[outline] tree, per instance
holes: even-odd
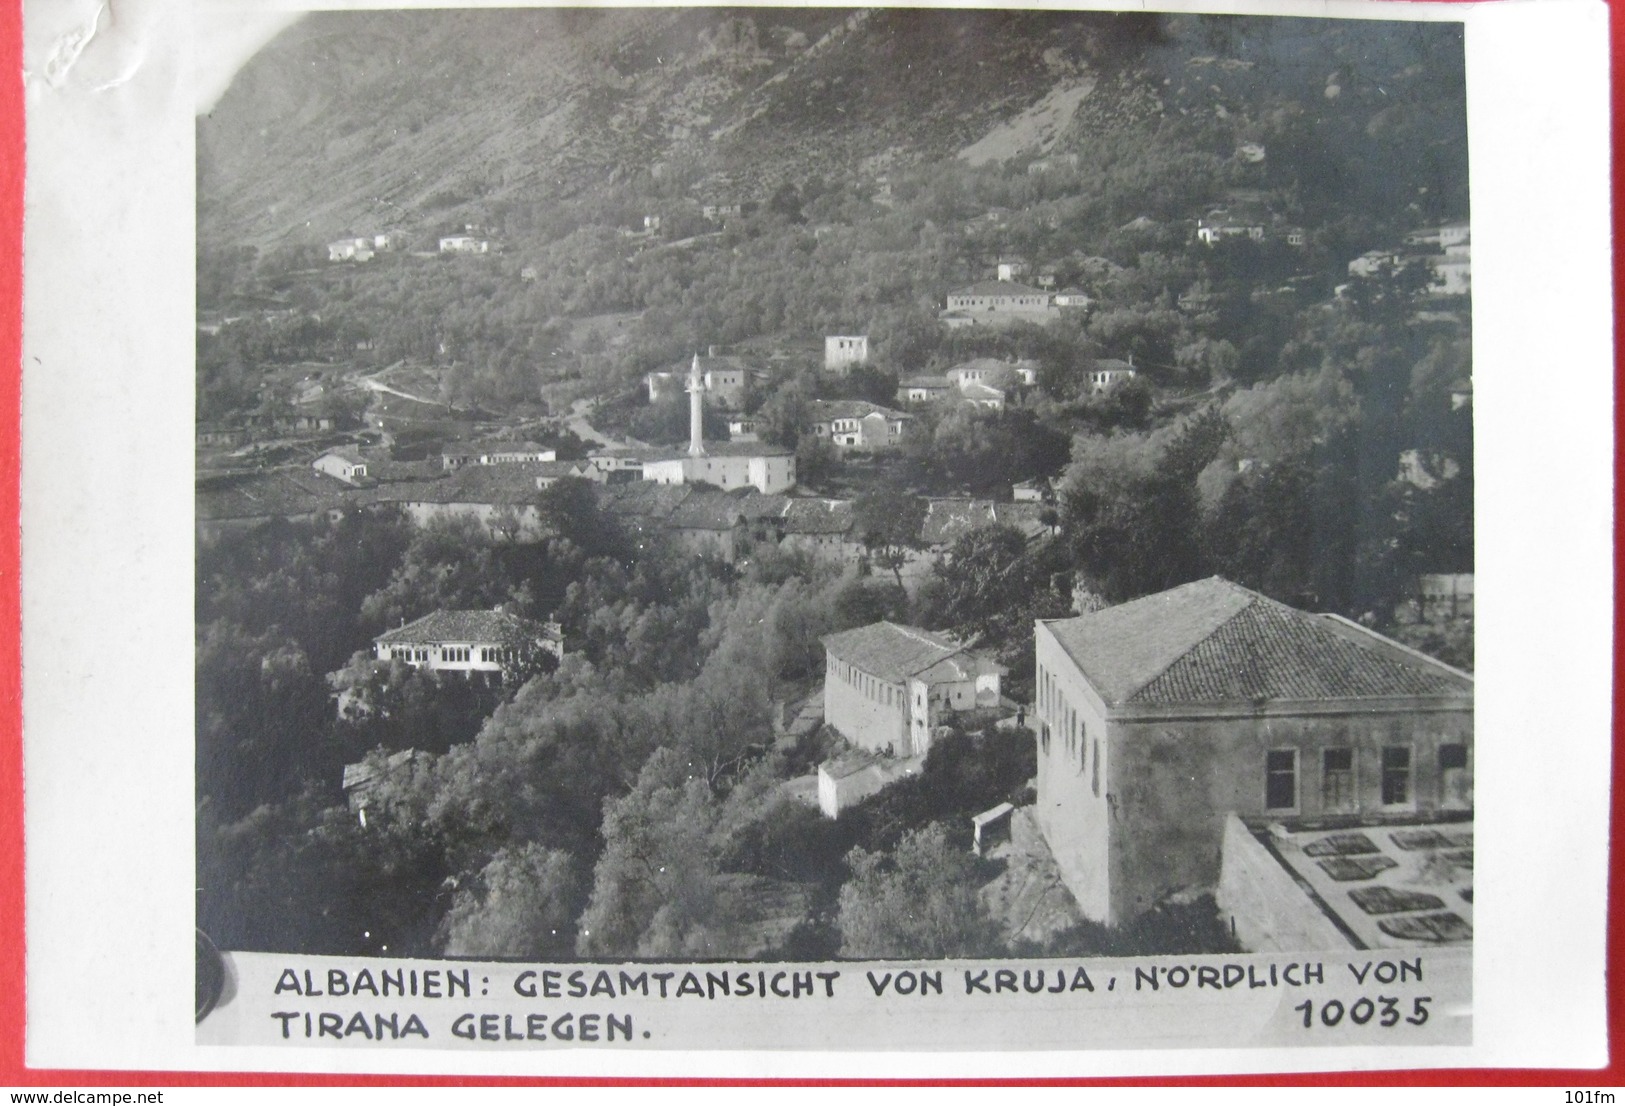
[[[945,822],[939,822],[904,836],[891,856],[855,847],[846,860],[853,874],[840,891],[838,923],[842,936],[841,956],[856,959],[928,959],[1000,955],[1002,950],[998,932],[980,899],[979,888],[986,878],[979,870],[979,862],[963,845],[951,843]]]
[[[679,755],[664,749],[649,760],[630,794],[606,804],[603,827],[604,849],[595,869],[591,898],[581,918],[577,950],[583,956],[661,955],[681,952],[685,931],[704,926],[716,914],[719,874],[708,836],[713,817],[709,790],[703,780],[682,781],[685,774]],[[662,949],[647,949],[645,937],[656,925],[658,916]]]
[[[874,565],[893,572],[898,586],[902,587],[901,568],[909,562],[909,552],[923,548],[920,537],[927,510],[926,502],[893,484],[883,484],[859,495],[853,505],[855,528]]]
[[[533,843],[498,849],[471,886],[458,889],[442,926],[444,955],[487,958],[542,959],[568,957],[575,945],[575,917],[581,906],[582,886],[569,854]]]

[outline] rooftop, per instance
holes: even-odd
[[[729,529],[741,520],[782,517],[791,501],[783,496],[752,493],[743,495],[733,493],[697,491],[672,510],[666,521],[673,528],[724,530]]]
[[[852,502],[848,500],[824,499],[790,499],[785,514],[785,529],[787,534],[844,534],[850,532],[854,524],[854,516]]]
[[[557,628],[500,611],[488,610],[439,610],[376,637],[373,641],[378,644],[409,643],[491,643],[515,645],[526,645],[542,640],[558,640]]]
[[[1031,536],[1045,529],[1040,519],[1043,508],[1031,502],[1001,503],[983,499],[933,499],[928,502],[926,517],[921,528],[921,539],[926,545],[937,546],[950,544],[962,535],[986,526],[1001,525],[1012,526]]]
[[[815,400],[811,402],[812,414],[815,421],[825,421],[835,419],[860,419],[876,413],[880,414],[889,419],[913,419],[912,415],[863,400]]]
[[[750,457],[791,456],[794,451],[768,443],[746,442],[720,442],[708,441],[704,443],[707,457]],[[688,458],[687,445],[653,450],[644,453],[645,462],[678,460]]]
[[[828,653],[881,680],[896,684],[948,662],[948,668],[932,674],[935,679],[948,680],[967,679],[994,666],[966,653],[966,647],[941,634],[884,621],[826,636],[821,639]]]
[[[1240,703],[1259,704],[1273,700],[1354,700],[1402,697],[1426,697],[1472,704],[1472,677],[1343,619],[1304,613],[1223,579],[1213,577],[1075,618],[1045,623],[1107,705],[1148,705]]]
[[[1044,291],[1012,281],[982,281],[969,286],[957,289],[947,293],[952,296],[1048,296]]]

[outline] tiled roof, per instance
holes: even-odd
[[[984,281],[947,293],[952,296],[1006,296],[1010,297],[1047,296],[1044,291],[1011,281]]]
[[[1043,508],[1035,503],[998,503],[983,499],[933,499],[928,502],[926,516],[921,528],[920,541],[929,546],[941,546],[950,544],[962,535],[983,527],[998,525],[1012,526],[1033,537],[1045,529],[1039,518]]]
[[[1018,363],[990,357],[983,357],[956,364],[944,371],[946,377],[971,371],[978,371],[987,372],[1008,369],[1014,372],[1019,368]],[[1023,362],[1026,366],[1031,367],[1031,362]]]
[[[884,621],[828,636],[821,639],[828,653],[879,679],[894,683],[931,671],[932,682],[966,679],[993,667],[977,656],[967,652],[964,646],[940,634]]]
[[[589,462],[580,460],[529,462],[524,463],[526,471],[534,477],[543,476],[578,476],[593,470],[594,466]]]
[[[513,645],[524,645],[543,640],[557,640],[558,633],[547,625],[502,612],[489,610],[439,610],[376,637],[373,642],[380,644],[405,643],[487,643]]]
[[[931,376],[916,376],[902,379],[899,384],[900,388],[931,388],[945,390],[952,388],[952,383],[944,376]]]
[[[1339,700],[1399,697],[1429,697],[1472,702],[1472,678],[1344,620],[1303,613],[1216,576],[1080,617],[1046,624],[1107,704],[1165,705],[1267,702],[1271,700]]]
[[[597,486],[600,508],[618,516],[635,516],[651,518],[666,518],[689,496],[695,493],[695,489],[687,485],[665,485],[650,481],[635,481],[619,485]]]
[[[518,452],[533,453],[545,451],[545,446],[529,441],[482,440],[473,442],[448,444],[444,446],[441,452],[443,456],[475,456],[494,453],[513,453]]]
[[[786,497],[775,495],[751,494],[742,495],[724,492],[700,492],[690,495],[667,516],[667,525],[674,528],[720,530],[729,529],[741,519],[747,520],[783,517],[790,502]]]
[[[708,441],[704,443],[707,456],[714,457],[751,457],[790,456],[794,452],[786,448],[766,443],[740,442],[718,442]],[[687,446],[654,450],[645,454],[646,462],[678,460],[688,457]]]
[[[196,483],[195,505],[196,517],[202,520],[217,520],[283,517],[308,514],[343,506],[357,489],[317,472],[300,470],[257,473],[243,476],[204,478]]]
[[[969,398],[994,399],[1003,399],[1004,394],[1002,390],[976,381],[969,381],[962,385],[961,390],[962,395]]]
[[[824,499],[792,499],[788,501],[785,517],[785,530],[787,534],[845,534],[850,532],[854,524],[854,516],[852,502],[848,500]]]
[[[813,421],[822,422],[837,419],[861,419],[878,412],[888,419],[913,419],[912,415],[863,400],[814,400],[811,404]]]

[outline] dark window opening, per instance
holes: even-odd
[[[1382,801],[1384,805],[1398,805],[1408,803],[1410,799],[1411,752],[1409,747],[1389,746],[1382,749]]]
[[[1297,758],[1295,750],[1271,750],[1266,753],[1266,792],[1265,801],[1266,809],[1291,809],[1297,806],[1296,785],[1296,766]]]

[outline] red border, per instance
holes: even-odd
[[[838,1086],[884,1084],[892,1086],[1168,1086],[1172,1087],[1349,1085],[1354,1086],[1619,1086],[1625,1083],[1625,1066],[1611,1048],[1609,1066],[1602,1069],[1480,1069],[1144,1078],[955,1080],[933,1079],[860,1080],[836,1079],[550,1078],[120,1071],[80,1071],[26,1068],[24,1056],[25,1000],[20,644],[19,525],[0,526],[0,728],[17,739],[0,742],[0,1083],[16,1086],[627,1086],[724,1086],[733,1085]],[[20,421],[23,171],[25,153],[21,0],[0,0],[0,72],[15,75],[0,82],[0,306],[0,364],[19,371],[0,371],[0,520],[17,523]],[[1611,1044],[1625,1024],[1625,994],[1613,971],[1625,955],[1625,909],[1620,890],[1625,872],[1625,850],[1615,849],[1610,858],[1607,1013]],[[1617,153],[1625,143],[1625,0],[1610,0],[1611,59],[1614,65],[1612,146]],[[1611,841],[1625,840],[1625,767],[1617,755],[1612,768],[1613,797]],[[1617,551],[1625,533],[1625,515],[1616,509],[1616,674],[1625,640],[1620,630],[1624,577]],[[1615,174],[1612,228],[1617,241],[1625,236],[1625,187]],[[1625,262],[1617,250],[1613,261],[1617,319],[1625,284]],[[1616,383],[1624,379],[1625,352],[1616,336]],[[1625,413],[1625,389],[1616,387],[1616,427]],[[1625,483],[1625,467],[1619,463],[1616,428],[1616,483]],[[1621,730],[1622,706],[1615,696],[1615,734]]]

